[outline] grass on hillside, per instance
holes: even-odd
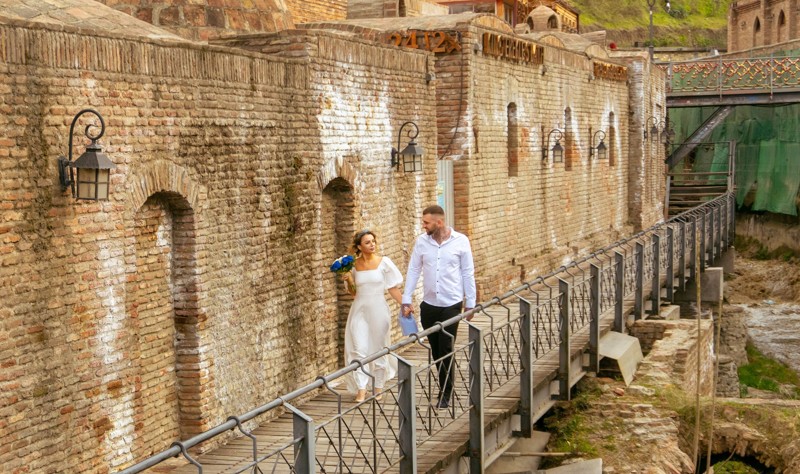
[[[727,26],[727,14],[731,0],[671,0],[669,13],[665,7],[665,0],[657,0],[653,18],[655,28],[653,46],[693,46],[697,47],[724,46],[724,37]],[[611,37],[617,38],[626,43],[635,41],[648,42],[647,33],[649,26],[649,8],[646,0],[573,0],[569,2],[579,10],[581,26],[607,30]],[[712,44],[722,40],[723,44]]]
[[[753,344],[747,343],[746,349],[749,363],[738,368],[740,383],[745,386],[776,393],[780,393],[780,389],[781,385],[788,385],[793,386],[793,394],[792,398],[800,398],[800,376],[789,367],[764,355]]]
[[[713,470],[714,474],[759,474],[756,469],[738,461],[724,461],[714,465]]]

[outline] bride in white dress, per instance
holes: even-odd
[[[377,244],[375,234],[367,229],[354,234],[353,250],[356,258],[353,270],[344,276],[350,291],[355,287],[355,298],[350,309],[346,325],[345,340],[345,364],[364,358],[390,345],[391,314],[385,296],[386,291],[400,305],[402,296],[399,287],[402,282],[402,275],[393,262],[387,257],[376,254]],[[372,379],[367,373],[374,376],[375,392],[378,399],[386,381],[395,376],[397,363],[395,357],[385,356],[366,365],[366,373],[360,368],[346,376],[348,389],[356,394],[355,401],[359,402],[365,399],[368,387]]]

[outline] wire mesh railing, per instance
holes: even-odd
[[[422,445],[443,436],[454,437],[451,424],[468,420],[469,430],[467,437],[472,468],[482,468],[485,454],[483,430],[487,397],[518,382],[523,433],[530,433],[533,421],[531,389],[537,364],[545,358],[558,359],[558,397],[570,398],[574,335],[589,332],[589,343],[580,350],[589,353],[589,370],[596,370],[599,358],[599,323],[606,314],[614,313],[613,330],[624,331],[623,313],[632,309],[634,319],[645,318],[643,300],[649,296],[657,309],[660,275],[667,276],[665,285],[671,289],[673,275],[680,279],[695,276],[693,269],[697,257],[706,265],[733,241],[734,194],[729,193],[603,249],[477,306],[471,310],[404,339],[395,344],[298,389],[190,439],[179,443],[121,472],[125,474],[140,473],[172,457],[182,456],[202,474],[204,457],[193,457],[188,450],[236,429],[244,436],[236,440],[238,453],[251,451],[251,455],[231,460],[230,472],[373,473],[388,471],[417,472],[417,458]],[[396,357],[399,375],[381,392],[374,391],[363,403],[345,403],[335,381],[381,357]],[[441,331],[454,331],[458,323],[475,314],[485,315],[489,326],[467,322],[468,341],[454,341],[454,351],[435,360],[425,338]],[[281,410],[291,415],[291,423],[276,424],[265,437],[245,430],[242,424]],[[314,393],[328,394],[327,403],[333,407],[321,416],[313,403],[305,411],[289,402]],[[404,356],[410,350],[421,351],[424,362],[415,364]]]

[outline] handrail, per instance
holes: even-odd
[[[695,208],[683,212],[667,220],[611,244],[542,276],[537,277],[499,296],[495,296],[467,311],[420,332],[409,336],[360,360],[353,361],[344,367],[329,374],[317,377],[314,381],[306,385],[253,409],[238,417],[230,417],[220,425],[192,437],[146,459],[120,472],[120,474],[132,474],[141,472],[168,459],[185,453],[189,449],[228,431],[232,430],[257,417],[282,406],[290,407],[294,411],[298,411],[289,405],[290,401],[324,386],[328,387],[330,382],[384,356],[393,355],[400,349],[420,342],[422,338],[449,327],[472,315],[476,314],[496,305],[506,308],[505,301],[524,292],[532,292],[535,285],[544,285],[556,291],[555,298],[562,296],[557,286],[550,286],[546,281],[563,273],[569,273],[569,268],[575,268],[583,272],[581,265],[598,258],[598,254],[611,255],[610,250],[619,249],[633,242],[641,246],[640,240],[645,236],[657,233],[671,224],[684,224],[690,221],[694,227],[699,216],[703,218],[710,209],[713,222],[714,209],[724,205],[731,207],[733,200],[733,194],[728,192]],[[715,249],[714,238],[723,239],[721,230],[718,226],[715,233],[712,226],[709,245]],[[726,207],[729,213],[724,216],[728,226],[732,225],[728,219],[733,216],[733,210]],[[703,248],[705,248],[708,233],[703,226]],[[730,239],[729,235],[724,238],[727,245]],[[726,231],[730,235],[731,229],[726,226]],[[626,255],[630,249],[622,252]],[[473,330],[474,325],[468,323]]]
[[[666,63],[660,67],[666,69],[667,81],[667,90],[669,94],[694,94],[713,93],[721,96],[724,92],[749,91],[762,91],[772,96],[778,89],[800,89],[800,81],[797,72],[800,67],[800,58],[791,56],[742,58],[724,58],[720,56],[712,59],[680,61]]]

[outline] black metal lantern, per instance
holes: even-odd
[[[59,156],[59,177],[63,189],[70,187],[74,198],[88,200],[108,200],[110,186],[110,170],[117,167],[105,154],[97,141],[103,136],[105,129],[103,118],[99,113],[91,109],[83,109],[73,119],[69,133],[69,144],[68,157]],[[100,133],[92,136],[89,132],[90,128],[97,125],[91,124],[86,126],[84,135],[91,140],[84,153],[76,160],[72,162],[73,138],[74,126],[83,113],[93,113],[100,121]]]
[[[591,136],[590,147],[590,158],[596,154],[598,160],[606,160],[608,157],[607,148],[604,142],[606,135],[602,130],[598,130]],[[599,134],[600,136],[599,143],[596,142]]]
[[[674,139],[675,133],[673,124],[670,120],[666,119],[666,120],[662,121],[663,126],[661,132],[661,140],[664,145],[670,145]]]
[[[404,172],[413,172],[422,171],[422,158],[424,154],[424,149],[416,143],[415,139],[419,134],[418,126],[413,122],[409,121],[402,124],[398,133],[397,148],[392,147],[391,154],[391,166],[399,171],[401,162],[402,161]],[[401,135],[403,130],[408,125],[414,126],[414,131],[409,130],[407,134],[409,141],[408,145],[399,153]]]
[[[542,157],[543,161],[547,161],[549,152],[552,152],[553,162],[558,163],[563,162],[564,156],[564,147],[560,144],[560,140],[563,139],[563,132],[557,128],[550,131],[547,135],[547,139],[545,143],[543,143],[542,150]],[[551,139],[551,138],[555,133],[555,143],[551,149],[548,149]]]
[[[646,139],[650,137],[651,141],[655,142],[658,138],[659,132],[658,126],[659,122],[656,116],[650,116],[645,123],[644,132],[644,138]],[[648,125],[652,123],[649,129],[649,136],[648,133]]]

